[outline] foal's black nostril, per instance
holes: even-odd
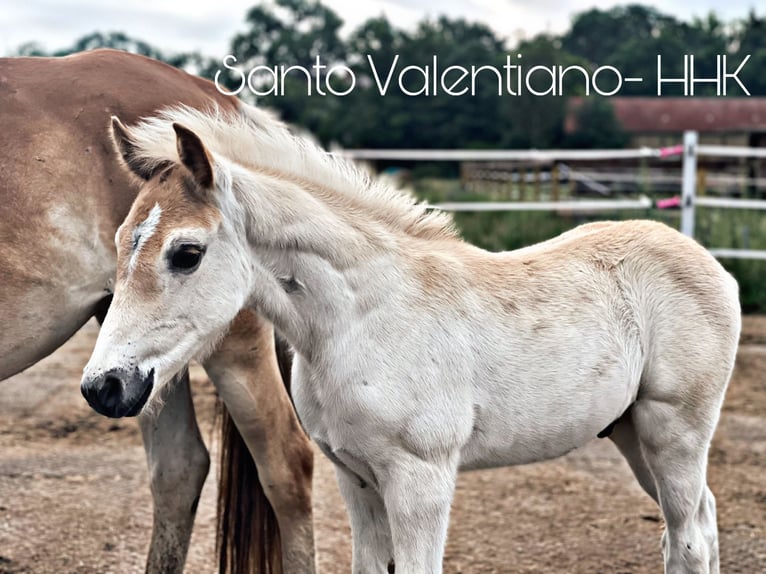
[[[98,399],[103,409],[109,412],[113,413],[121,403],[123,399],[123,385],[121,380],[112,374],[106,374],[98,394]]]
[[[112,370],[105,373],[82,382],[81,389],[83,395],[91,407],[99,413],[103,415],[112,417],[121,416],[122,404],[124,400],[125,390],[125,385],[123,380],[120,376],[121,372],[116,370]]]
[[[81,385],[81,392],[91,407],[100,414],[115,418],[137,415],[145,405],[151,393],[154,382],[154,369],[151,370],[147,376],[143,376],[137,368],[129,372],[122,369],[113,369],[92,378],[84,379]]]

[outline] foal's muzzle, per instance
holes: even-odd
[[[112,369],[100,375],[84,379],[81,384],[81,391],[88,403],[94,410],[103,415],[114,418],[137,415],[146,403],[151,393],[154,383],[154,370],[152,369],[147,376],[143,376],[137,368],[131,372],[120,369]]]

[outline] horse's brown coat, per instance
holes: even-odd
[[[200,110],[216,105],[223,111],[235,112],[240,105],[237,99],[221,95],[212,83],[151,59],[113,50],[100,50],[59,58],[0,58],[0,287],[0,381],[33,364],[57,348],[99,310],[113,287],[116,268],[115,232],[128,213],[138,190],[137,183],[120,164],[110,139],[109,126],[112,114],[132,123],[165,107],[181,103]],[[246,356],[227,354],[247,383],[257,388],[264,412],[279,414],[277,418],[264,417],[259,435],[270,447],[260,459],[259,468],[268,468],[277,480],[292,480],[294,485],[267,485],[278,514],[289,508],[289,518],[300,517],[299,533],[292,540],[308,558],[306,571],[313,570],[313,541],[310,506],[311,452],[307,439],[299,427],[278,373],[263,368],[264,354],[251,353]],[[155,528],[147,571],[166,572],[182,569],[190,526],[184,526],[185,534],[157,531],[162,509],[155,513]],[[272,330],[251,314],[238,320],[259,333]],[[169,171],[165,177],[184,190],[183,175]],[[283,451],[268,441],[274,436],[291,447]],[[207,453],[202,449],[203,459],[200,487],[207,469]],[[206,218],[189,214],[199,224],[211,224]],[[230,339],[245,335],[243,325]],[[187,484],[194,484],[200,477],[187,476]],[[271,353],[273,362],[273,347],[262,347],[264,353]],[[186,492],[190,487],[178,485],[175,490]],[[223,372],[234,365],[221,363]],[[161,472],[163,461],[154,461]],[[150,242],[146,249],[160,249]],[[119,240],[130,241],[127,233]],[[290,526],[286,518],[280,526]]]
[[[0,349],[10,349],[16,359],[0,367],[0,379],[27,367],[58,347],[93,314],[96,304],[109,291],[114,270],[102,268],[115,260],[113,242],[115,231],[128,212],[138,190],[117,161],[109,136],[109,119],[112,113],[132,122],[163,107],[180,103],[203,109],[215,101],[222,109],[236,110],[238,100],[221,95],[211,83],[151,59],[112,50],[99,50],[61,58],[0,58],[0,194],[3,212],[0,221],[0,244],[3,248],[0,266],[3,287],[0,293],[0,308],[12,314],[3,318],[9,327],[0,334]],[[40,328],[40,316],[56,316],[59,329]],[[85,291],[81,305],[71,305],[68,301],[72,289]],[[100,254],[98,258],[85,261],[78,255],[86,250]],[[103,278],[102,293],[91,284],[95,278]]]

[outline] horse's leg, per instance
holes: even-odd
[[[200,435],[190,391],[188,371],[184,371],[167,389],[164,402],[158,415],[139,415],[139,422],[150,475],[150,484],[154,506],[152,536],[146,567],[146,573],[181,573],[184,567],[200,494],[209,470],[210,461],[208,452]],[[99,324],[103,323],[112,299],[111,295],[100,302],[94,312]]]
[[[431,460],[419,457],[407,451],[396,452],[385,470],[385,480],[381,480],[381,488],[391,530],[394,547],[395,574],[438,574],[442,572],[442,563],[448,528],[450,509],[454,492],[459,454],[454,453]]]
[[[146,573],[182,573],[185,562],[200,493],[209,469],[209,455],[200,435],[195,416],[187,371],[169,387],[162,410],[155,416],[141,415],[139,421],[149,468],[151,488],[154,504],[154,518],[151,543],[146,569]]]
[[[364,483],[336,465],[336,472],[340,491],[346,503],[352,531],[352,574],[379,574],[387,572],[392,567],[394,552],[390,529],[383,500],[371,485]]]
[[[216,387],[255,462],[262,487],[276,515],[281,538],[284,572],[309,573],[315,571],[315,559],[311,502],[313,465],[313,452],[308,438],[302,430],[283,382],[276,359],[273,327],[251,311],[242,311],[234,321],[227,336],[216,351],[203,363]]]
[[[659,502],[657,494],[656,484],[642,452],[640,442],[632,419],[632,415],[629,411],[618,421],[609,437],[615,444],[628,463],[640,485],[643,489],[655,502]]]
[[[663,536],[663,548],[666,574],[713,574],[718,572],[718,540],[714,498],[706,483],[706,469],[708,449],[717,419],[718,403],[705,409],[690,407],[689,403],[640,399],[633,407],[632,416],[646,464],[654,477],[660,506],[665,519],[666,530]]]

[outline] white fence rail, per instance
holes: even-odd
[[[755,260],[766,260],[766,251],[762,250],[735,249],[721,248],[713,248],[708,251],[718,258],[752,259]]]
[[[705,156],[720,157],[766,158],[766,148],[758,148],[735,146],[725,146],[703,145],[699,145],[697,149],[699,155]]]
[[[695,203],[697,206],[714,208],[730,208],[754,210],[766,210],[766,200],[734,199],[729,198],[707,197],[695,197]]]
[[[468,211],[472,212],[489,211],[548,211],[581,212],[610,211],[628,209],[647,209],[653,206],[652,200],[647,197],[642,197],[636,200],[583,200],[561,201],[528,201],[506,202],[449,202],[433,204],[434,208],[446,211]]]
[[[697,132],[689,131],[684,134],[683,144],[664,148],[643,148],[623,150],[394,150],[371,150],[367,149],[343,150],[339,154],[359,160],[440,161],[526,161],[530,162],[561,161],[585,161],[680,157],[682,162],[681,193],[681,232],[694,238],[695,210],[696,206],[720,209],[766,210],[766,200],[702,197],[697,197],[697,158],[701,156],[710,157],[766,158],[766,148],[754,148],[734,146],[699,145]],[[586,212],[643,209],[652,207],[652,201],[645,196],[635,200],[608,200],[534,201],[500,202],[453,202],[434,204],[434,208],[450,211],[537,211]],[[758,250],[711,248],[710,252],[716,257],[766,260],[766,251]]]
[[[618,150],[468,150],[452,150],[436,149],[432,150],[412,149],[379,150],[371,149],[344,150],[340,153],[344,156],[359,160],[439,161],[520,161],[581,160],[598,160],[631,159],[661,157],[659,149],[645,147],[636,149]]]

